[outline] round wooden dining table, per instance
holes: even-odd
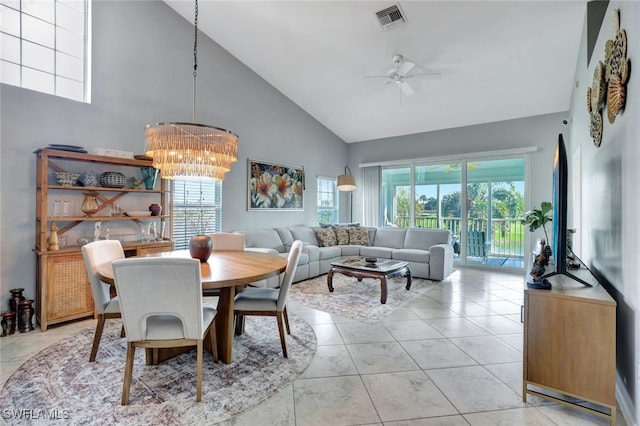
[[[201,263],[201,280],[203,289],[220,289],[216,319],[216,334],[219,359],[225,363],[230,363],[232,359],[232,350],[234,331],[234,299],[237,286],[242,286],[278,275],[286,269],[287,259],[275,254],[244,250],[246,251],[213,251],[207,262]],[[96,266],[96,271],[101,281],[114,285],[113,273],[111,262]],[[149,254],[145,257],[191,257],[188,250],[176,250],[172,251]]]

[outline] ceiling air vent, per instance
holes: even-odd
[[[375,13],[384,31],[388,30],[402,24],[406,22],[406,19],[401,9],[399,4],[394,4],[396,5],[391,6]]]

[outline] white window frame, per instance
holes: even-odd
[[[35,1],[15,0],[0,0],[0,74],[0,83],[16,86],[86,103],[91,103],[91,12],[92,0],[39,0]]]
[[[337,180],[335,177],[317,176],[317,194],[316,198],[317,212],[317,216],[318,222],[326,222],[321,219],[321,211],[332,211],[332,219],[327,222],[330,223],[334,223],[339,222],[339,198],[337,188]],[[321,205],[324,199],[320,196],[323,194],[330,194],[333,199],[333,203],[330,205]]]
[[[173,221],[172,225],[174,246],[175,249],[188,249],[189,239],[196,234],[208,234],[221,232],[222,228],[222,182],[187,181],[175,180],[172,185],[173,197]]]

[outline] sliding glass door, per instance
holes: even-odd
[[[412,191],[411,166],[395,166],[393,167],[385,167],[382,169],[381,186],[381,203],[382,223],[386,226],[407,228],[411,226],[413,212],[410,200],[412,199]]]
[[[493,266],[523,267],[524,243],[524,227],[521,222],[523,216],[524,196],[524,158],[519,158],[508,159],[471,161],[467,163],[467,243],[466,262],[470,264],[479,264]]]
[[[465,160],[436,164],[418,164],[386,166],[382,167],[381,198],[382,223],[386,226],[399,227],[416,227],[451,230],[456,261],[470,264],[503,267],[523,267],[524,241],[524,228],[521,223],[524,197],[524,157],[492,160]]]

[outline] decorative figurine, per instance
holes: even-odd
[[[535,258],[530,274],[533,278],[534,282],[539,282],[544,274],[549,261],[549,252],[543,248]],[[542,241],[541,244],[542,247],[545,247],[544,241]]]
[[[101,235],[101,221],[97,221],[94,225],[94,231],[93,238],[94,236],[94,241],[98,241],[100,239]]]
[[[144,186],[144,181],[143,179],[139,179],[135,177],[132,177],[128,180],[130,180],[131,186],[134,189],[142,189],[143,184]]]
[[[59,245],[57,232],[58,230],[57,226],[55,222],[51,222],[51,232],[48,241],[48,249],[52,251],[56,251],[59,250]]]

